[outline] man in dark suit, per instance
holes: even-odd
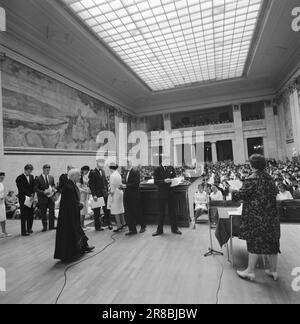
[[[125,178],[125,185],[122,186],[125,190],[124,201],[125,212],[125,216],[129,231],[126,235],[129,236],[137,234],[137,230],[136,226],[139,220],[139,215],[141,214],[140,205],[140,173],[138,169],[133,167],[131,161],[127,161],[127,172]],[[141,216],[141,228],[140,233],[144,233],[146,230],[146,226],[145,222]]]
[[[176,178],[176,173],[174,167],[170,166],[164,166],[162,165],[155,169],[154,176],[155,184],[158,186],[159,190],[158,194],[159,198],[159,218],[157,231],[152,236],[158,236],[163,234],[163,230],[164,222],[166,212],[166,207],[168,207],[169,216],[171,224],[172,233],[179,235],[183,234],[178,229],[175,211],[175,202],[176,204],[175,194],[173,188],[171,187],[172,179]]]
[[[97,161],[97,165],[95,169],[90,172],[89,177],[89,185],[94,201],[96,201],[100,198],[103,197],[105,201],[106,206],[102,209],[104,210],[105,221],[111,231],[113,229],[111,225],[110,218],[110,212],[107,208],[108,190],[108,183],[104,169],[105,164],[105,160],[101,159]],[[95,226],[95,231],[103,231],[103,228],[101,226],[101,218],[100,220],[101,212],[101,207],[93,210],[94,214]]]
[[[29,164],[24,167],[24,173],[17,177],[16,182],[18,190],[18,197],[20,205],[21,215],[21,236],[28,236],[34,232],[32,230],[34,214],[34,210],[33,205],[31,208],[25,205],[26,196],[30,198],[33,203],[34,195],[34,178],[32,174],[34,169],[32,165]]]
[[[54,177],[50,175],[51,166],[46,164],[43,168],[43,172],[40,176],[35,179],[35,191],[37,194],[39,207],[42,219],[43,228],[43,232],[46,232],[48,229],[47,212],[49,209],[49,230],[56,230],[55,223],[55,207],[54,196],[56,192],[55,185]]]

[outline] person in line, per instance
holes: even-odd
[[[278,188],[279,190],[279,192],[277,196],[277,201],[293,200],[294,199],[290,191],[289,192],[284,184],[280,184]]]
[[[114,216],[116,220],[117,224],[117,229],[113,232],[117,233],[121,231],[125,228],[126,224],[124,214],[125,210],[124,209],[123,199],[122,182],[122,178],[118,170],[118,165],[114,163],[111,163],[109,167],[111,175],[110,176],[110,182],[109,180],[110,187],[110,191],[108,199],[108,208],[110,211],[112,216]]]
[[[63,187],[61,197],[61,201],[59,214],[57,227],[55,249],[54,258],[66,263],[73,262],[79,259],[83,254],[92,252],[95,248],[88,245],[88,239],[81,226],[80,219],[80,211],[83,207],[80,201],[80,193],[77,184],[80,180],[81,173],[80,170],[73,169],[69,171],[68,180]]]
[[[107,180],[104,168],[105,164],[105,159],[100,159],[96,161],[97,165],[96,168],[89,173],[89,187],[93,198],[96,203],[99,198],[103,197],[105,202],[105,206],[103,208],[106,222],[110,231],[113,229],[110,222],[110,213],[107,208],[108,190],[108,180]],[[94,212],[95,228],[96,231],[103,231],[101,220],[101,208],[97,208],[92,211]]]
[[[47,164],[43,168],[43,172],[40,176],[35,179],[35,185],[34,187],[38,197],[38,202],[41,215],[42,219],[43,231],[44,232],[48,231],[47,211],[49,211],[49,230],[56,230],[55,223],[55,207],[54,196],[56,192],[54,177],[50,175],[51,166]]]
[[[10,237],[11,236],[6,230],[6,217],[5,198],[5,189],[3,183],[5,178],[5,174],[4,172],[0,172],[0,224],[2,232],[2,236],[6,237]]]
[[[127,236],[136,235],[137,233],[137,224],[139,219],[140,209],[140,173],[138,169],[132,166],[132,162],[128,160],[127,163],[127,173],[125,177],[125,183],[122,188],[125,189],[124,200],[125,213],[125,217],[129,230],[126,234]],[[146,226],[144,221],[142,221],[140,233],[144,233],[146,230]]]
[[[266,270],[266,274],[276,280],[278,279],[277,269],[278,255],[280,252],[280,222],[276,204],[276,199],[278,191],[274,180],[266,171],[267,163],[265,158],[261,155],[255,154],[250,157],[250,163],[253,172],[251,176],[246,179],[241,190],[237,192],[233,191],[232,196],[234,201],[243,201],[243,211],[241,219],[240,238],[246,241],[249,254],[249,261],[248,268],[244,271],[237,271],[239,277],[253,281],[255,278],[255,269],[260,255],[268,256],[269,269]]]
[[[80,200],[83,206],[83,207],[80,212],[81,218],[81,225],[84,231],[85,229],[86,231],[85,220],[85,219],[88,214],[90,189],[89,188],[89,174],[90,170],[89,166],[85,166],[81,168],[81,176],[79,184],[78,182],[78,186],[80,193],[81,200],[80,198]]]
[[[174,167],[165,165],[162,165],[156,168],[154,172],[154,183],[158,186],[159,190],[158,194],[159,200],[159,217],[157,231],[153,235],[153,237],[163,235],[164,231],[164,222],[166,214],[166,207],[168,206],[169,217],[171,222],[171,229],[172,233],[178,235],[182,235],[182,233],[177,226],[177,222],[175,208],[176,200],[175,195],[174,188],[171,187],[172,179],[176,178],[176,173]]]
[[[16,183],[18,190],[18,196],[20,205],[21,213],[21,236],[28,236],[33,233],[32,227],[33,229],[34,213],[33,200],[35,195],[34,180],[32,173],[34,169],[32,165],[30,163],[24,167],[24,173],[17,177]],[[26,198],[30,198],[32,203],[31,207],[25,205]]]
[[[7,217],[10,218],[15,219],[19,214],[19,210],[20,206],[19,201],[13,190],[10,190],[5,198],[5,202]]]

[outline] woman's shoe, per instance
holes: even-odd
[[[251,274],[244,271],[237,271],[238,276],[243,279],[247,280],[254,281],[256,277],[255,278],[255,274]]]
[[[119,228],[113,231],[115,233],[120,233],[122,230],[122,228]]]
[[[269,270],[265,270],[266,275],[267,275],[272,278],[273,278],[274,281],[278,281],[278,279],[279,277],[277,272],[272,272]]]

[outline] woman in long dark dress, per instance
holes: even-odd
[[[266,161],[264,157],[260,155],[254,155],[250,157],[250,163],[254,173],[247,179],[246,179],[242,188],[239,192],[232,192],[233,201],[244,201],[242,218],[241,219],[240,239],[247,241],[247,246],[249,254],[249,264],[247,270],[242,272],[238,270],[238,274],[241,278],[255,280],[255,270],[259,255],[269,256],[270,269],[265,272],[275,280],[278,278],[277,271],[278,254],[280,253],[280,222],[276,205],[276,198],[278,191],[275,182],[272,178],[266,171]]]
[[[68,180],[64,186],[62,191],[56,237],[56,245],[54,258],[61,260],[64,262],[72,262],[79,258],[82,254],[91,252],[95,247],[89,247],[88,243],[88,239],[81,226],[80,217],[80,209],[83,207],[80,202],[80,193],[76,184],[80,181],[80,177],[81,173],[80,170],[72,169],[68,175]]]

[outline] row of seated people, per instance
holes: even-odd
[[[194,196],[194,212],[195,222],[204,221],[203,216],[208,214],[208,203],[211,202],[229,203],[228,207],[232,201],[230,192],[228,187],[224,191],[224,187],[218,183],[213,185],[205,184],[200,184]],[[299,189],[296,190],[293,197],[290,191],[288,191],[285,185],[281,183],[278,187],[277,203],[281,219],[288,218],[286,210],[288,207],[293,208],[299,210],[300,204],[300,200]],[[216,225],[218,221],[218,213],[217,208],[213,208],[210,212],[211,221],[213,225]],[[300,220],[300,213],[297,218]],[[292,214],[290,218],[294,218]],[[294,213],[294,210],[291,211]]]
[[[182,122],[174,124],[173,123],[173,128],[176,129],[185,128],[196,127],[200,127],[212,125],[216,125],[232,123],[234,121],[233,120],[226,120],[206,120],[195,123],[189,122]]]

